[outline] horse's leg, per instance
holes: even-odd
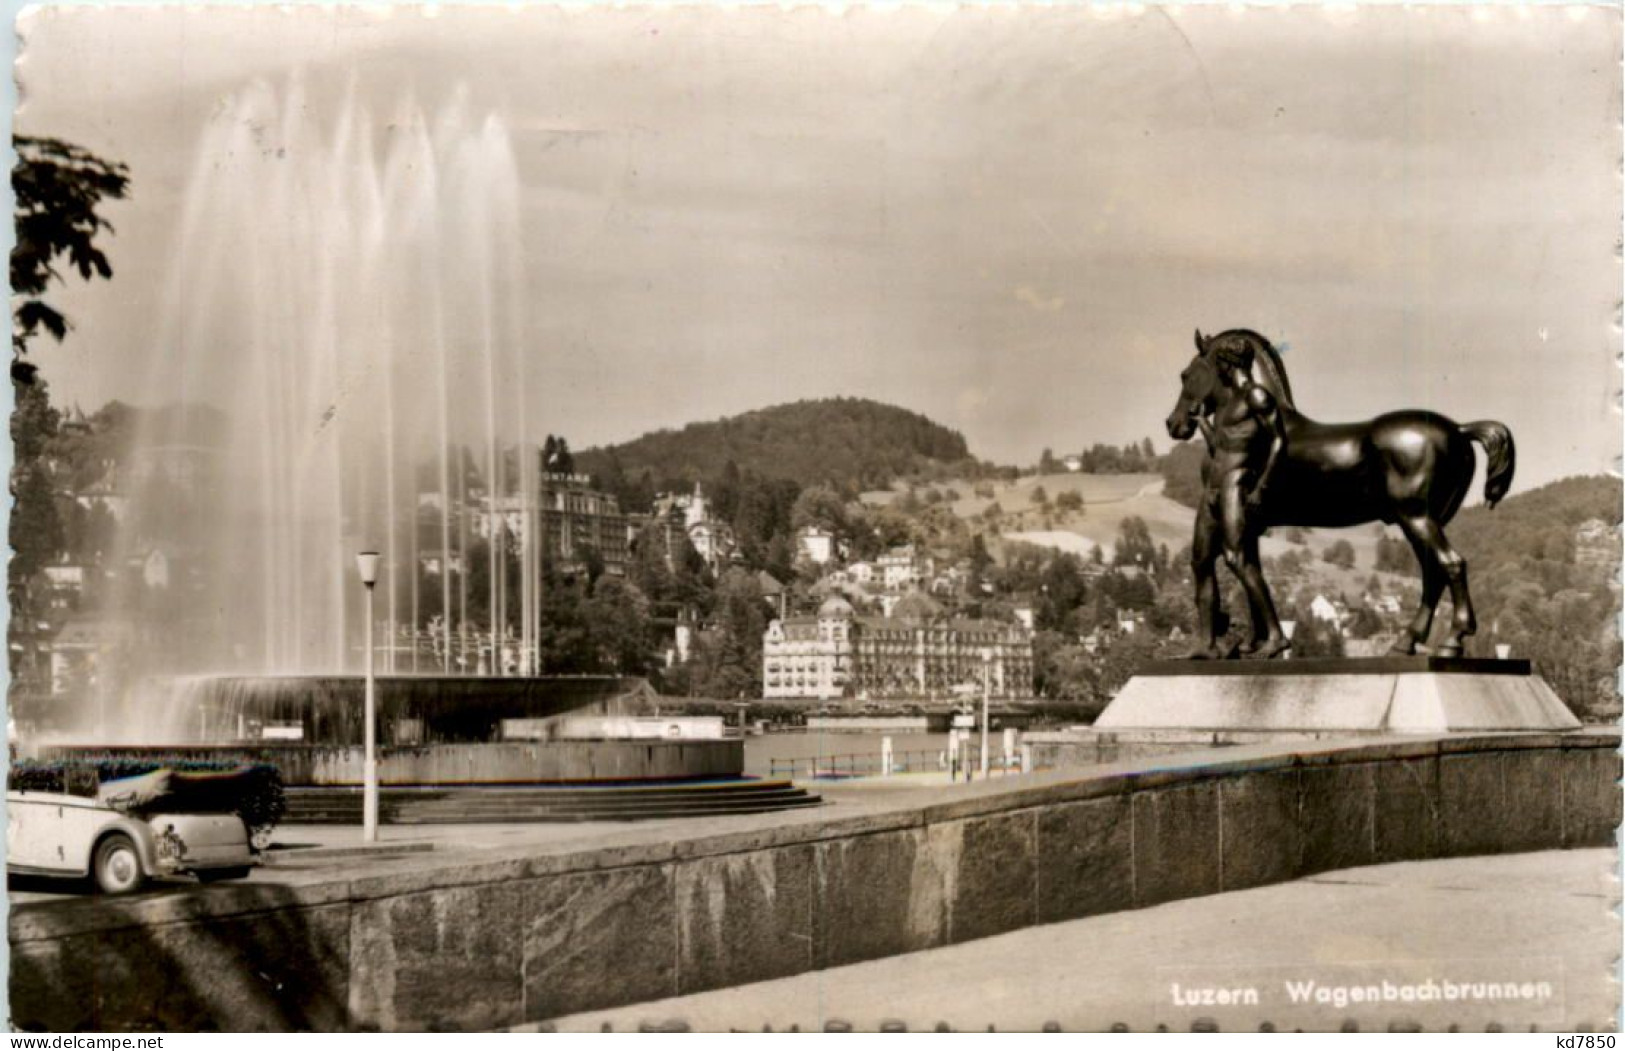
[[[1436,655],[1444,657],[1461,657],[1463,650],[1464,637],[1476,632],[1476,620],[1472,607],[1468,588],[1466,561],[1450,545],[1438,522],[1430,516],[1419,516],[1409,521],[1407,536],[1414,532],[1420,543],[1426,546],[1433,556],[1440,573],[1450,589],[1453,608],[1451,628],[1444,640],[1434,651]],[[1436,604],[1441,588],[1436,583],[1434,599]]]
[[[1425,643],[1431,629],[1436,607],[1443,591],[1446,579],[1431,546],[1427,544],[1414,524],[1418,518],[1400,518],[1399,524],[1419,563],[1422,575],[1421,597],[1419,607],[1409,627],[1390,650],[1391,655],[1414,655],[1416,645]]]
[[[1186,656],[1190,659],[1218,659],[1226,656],[1219,646],[1219,594],[1216,567],[1218,553],[1217,526],[1208,500],[1204,499],[1198,511],[1192,546],[1192,563],[1197,615],[1195,629],[1196,647]]]

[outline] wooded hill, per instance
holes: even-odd
[[[971,459],[963,436],[915,412],[865,399],[835,398],[794,402],[673,430],[658,430],[618,445],[590,449],[575,456],[576,470],[593,475],[600,485],[634,506],[644,503],[642,490],[670,491],[690,488],[694,483],[722,477],[731,462],[740,474],[793,481],[803,487],[824,483],[849,492],[887,487],[894,479],[933,467]]]

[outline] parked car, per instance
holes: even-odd
[[[51,792],[8,790],[8,796],[7,873],[81,878],[89,876],[104,894],[128,894],[137,891],[151,878],[191,875],[204,882],[242,878],[259,862],[245,822],[235,813],[168,812],[167,770],[102,785],[95,798]]]

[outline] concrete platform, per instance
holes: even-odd
[[[1370,735],[1579,730],[1581,724],[1527,662],[1414,657],[1301,661],[1168,661],[1151,663],[1131,680],[1092,725],[1099,732],[1229,733],[1237,743],[1271,736]]]

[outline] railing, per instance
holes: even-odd
[[[833,780],[849,778],[886,776],[883,753],[844,753],[806,757],[770,758],[769,776],[803,777],[813,780]],[[980,772],[980,749],[970,748],[955,756],[945,749],[892,751],[890,774],[933,772],[950,772],[956,779],[965,776],[967,769],[973,774]],[[1000,776],[1022,772],[1020,755],[990,755],[989,776]]]

